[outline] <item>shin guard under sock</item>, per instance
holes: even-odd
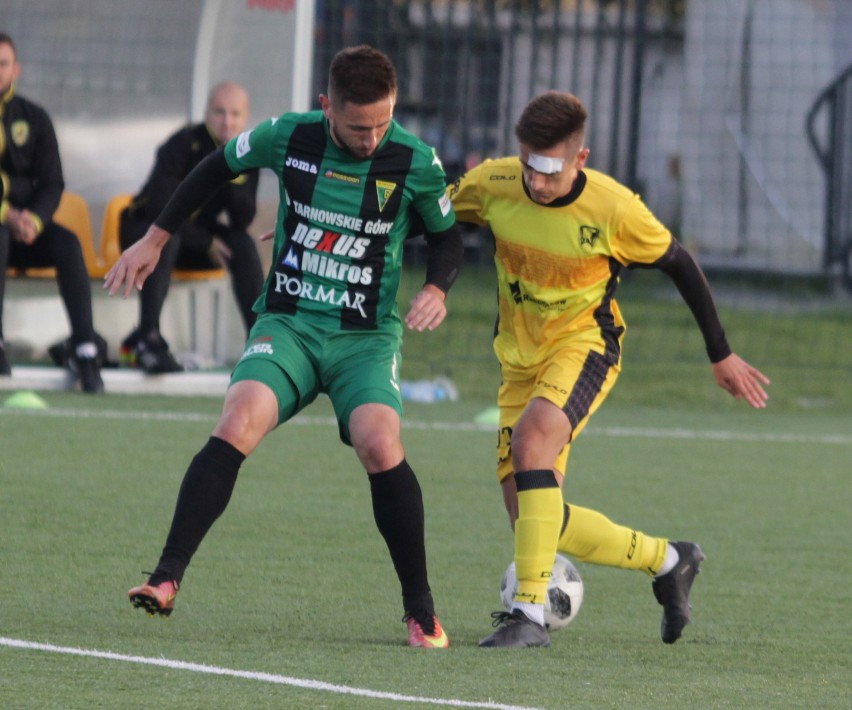
[[[665,560],[667,539],[653,537],[641,532],[616,524],[599,512],[572,504],[566,505],[564,514],[566,523],[560,536],[558,549],[584,562],[621,568],[641,570],[652,576]]]
[[[399,465],[387,471],[369,474],[370,485],[375,522],[386,543],[401,585],[405,612],[424,610],[431,614],[435,612],[428,582],[424,535],[424,510],[421,490],[415,474],[405,459]]]
[[[227,506],[234,488],[239,468],[246,457],[228,442],[216,437],[212,437],[193,459],[185,475],[180,489],[170,530],[159,563],[149,582],[154,585],[166,580],[181,581],[185,570],[205,535]]]
[[[515,526],[515,558],[518,587],[514,601],[543,604],[555,557],[557,542],[563,518],[563,499],[553,470],[531,470],[515,472],[518,497],[518,516]]]

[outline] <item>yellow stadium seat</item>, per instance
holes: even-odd
[[[121,213],[132,201],[133,195],[129,193],[124,193],[112,197],[107,204],[104,214],[100,240],[100,259],[107,267],[104,273],[118,260],[121,252],[119,234]],[[224,268],[198,270],[178,269],[173,270],[173,278],[182,281],[195,281],[224,278],[227,274]]]
[[[132,202],[133,195],[129,193],[124,193],[112,197],[108,202],[105,208],[102,221],[99,248],[100,259],[109,269],[117,261],[121,253],[119,237],[120,221],[121,212]]]
[[[98,255],[94,246],[91,222],[88,206],[84,198],[76,193],[64,191],[58,207],[52,220],[75,233],[80,242],[87,270],[91,278],[102,278],[108,270]],[[14,276],[22,276],[38,278],[56,278],[56,269],[51,267],[43,268],[17,269],[11,266],[6,272]]]

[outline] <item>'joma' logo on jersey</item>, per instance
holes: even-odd
[[[307,161],[292,157],[288,157],[285,163],[285,167],[289,167],[315,175],[318,174],[317,166]]]

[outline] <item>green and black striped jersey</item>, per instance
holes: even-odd
[[[434,150],[393,121],[373,157],[359,160],[338,147],[330,137],[327,122],[321,110],[305,113],[290,113],[268,120],[230,141],[225,148],[226,161],[235,173],[258,167],[270,168],[279,178],[280,202],[275,232],[273,265],[254,310],[308,316],[317,324],[351,331],[401,327],[396,302],[401,270],[403,241],[411,229],[413,213],[418,213],[428,233],[450,229],[456,220],[445,191],[445,174]]]

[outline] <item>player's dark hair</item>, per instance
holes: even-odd
[[[8,44],[12,49],[14,54],[17,56],[17,51],[14,43],[10,35],[4,32],[0,32],[0,44]]]
[[[581,101],[574,95],[564,92],[550,91],[531,100],[522,113],[515,127],[515,134],[519,141],[534,149],[548,149],[577,133],[584,132],[587,112]]]
[[[361,105],[371,104],[391,96],[395,98],[397,90],[396,72],[390,59],[382,52],[366,44],[340,50],[332,60],[329,72],[328,89],[329,97],[341,106],[349,102]]]

